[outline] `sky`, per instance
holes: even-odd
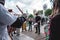
[[[17,9],[16,5],[18,5],[25,14],[26,12],[27,9],[28,11],[28,13],[33,13],[33,10],[43,10],[43,5],[46,4],[47,6],[47,8],[51,8],[51,5],[50,0],[6,0],[5,3],[5,7],[8,9],[13,9],[14,12],[19,14],[21,12]]]

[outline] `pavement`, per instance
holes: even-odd
[[[33,31],[24,31],[22,32],[21,28],[20,30],[21,32],[19,36],[15,36],[17,35],[15,34],[14,33],[13,40],[45,40],[44,30],[44,26],[41,26],[41,34],[39,36],[36,32],[35,34],[35,28],[33,26]],[[28,30],[28,27],[27,28]]]
[[[35,40],[33,38],[23,34],[21,34],[18,36],[14,35],[13,38],[13,40]]]

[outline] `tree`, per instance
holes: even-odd
[[[31,13],[28,17],[29,18],[33,18],[34,17]]]
[[[42,14],[43,14],[43,10],[38,11]]]
[[[52,9],[47,9],[45,12],[46,17],[47,16],[51,15],[52,11]]]

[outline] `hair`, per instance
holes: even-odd
[[[10,12],[13,12],[13,10],[11,9],[7,10]]]
[[[39,13],[39,11],[36,11],[38,12],[34,15],[38,15]]]
[[[58,10],[59,8],[59,13],[60,11],[60,0],[58,0],[57,5]]]
[[[60,0],[54,0],[53,5],[53,10],[57,10],[57,8],[59,13],[60,11]]]

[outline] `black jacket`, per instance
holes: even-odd
[[[24,22],[25,21],[27,20],[23,17],[18,17],[16,21],[11,25],[12,27],[21,28],[21,27]]]
[[[60,40],[60,14],[58,15],[57,15],[53,18],[51,19],[50,30],[49,40]]]
[[[35,22],[39,24],[41,23],[39,22],[37,22],[41,20],[41,17],[40,16],[36,16],[35,18]]]

